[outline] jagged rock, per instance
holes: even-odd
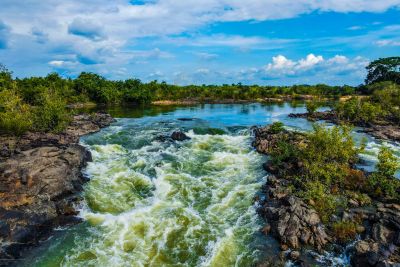
[[[82,175],[81,170],[91,158],[91,153],[78,143],[80,136],[97,131],[102,127],[109,125],[113,120],[110,115],[101,113],[90,115],[79,115],[74,117],[72,122],[65,132],[59,134],[43,133],[28,133],[20,138],[9,136],[0,136],[0,144],[7,152],[0,162],[0,259],[11,259],[20,257],[26,248],[36,244],[51,233],[52,229],[61,224],[78,221],[70,218],[77,214],[73,204],[80,198],[73,195],[82,190],[82,184],[88,180]]]
[[[191,138],[187,136],[184,132],[180,131],[176,131],[172,133],[171,138],[176,141],[182,141],[190,139]]]
[[[296,250],[292,251],[289,253],[289,258],[294,261],[298,260],[300,256],[300,252],[298,251],[294,251]]]
[[[262,203],[263,207],[259,210],[269,224],[271,234],[275,237],[284,245],[293,249],[297,249],[301,247],[301,245],[309,245],[319,249],[325,246],[330,240],[321,223],[321,221],[316,211],[307,205],[300,199],[297,197],[288,195],[282,198],[275,193],[282,187],[281,184],[283,179],[277,179],[275,176],[272,180],[274,185],[269,184],[265,188],[269,197]]]

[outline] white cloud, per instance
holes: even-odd
[[[65,61],[59,60],[52,60],[54,61],[50,61],[49,64],[49,65],[57,67],[60,67],[64,65],[65,63]]]
[[[266,71],[269,71],[273,73],[282,74],[290,74],[292,75],[296,73],[308,70],[325,61],[322,56],[316,56],[313,54],[309,54],[305,59],[301,59],[297,61],[291,60],[282,55],[279,55],[272,58],[272,63],[270,63],[265,67]]]
[[[381,47],[386,46],[400,46],[400,41],[392,40],[380,40],[376,42],[377,45]]]

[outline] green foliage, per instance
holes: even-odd
[[[306,190],[300,191],[300,196],[304,199],[309,201],[309,203],[313,206],[320,216],[322,221],[327,224],[332,214],[335,214],[337,209],[340,204],[340,202],[337,197],[330,193],[329,189],[323,182],[316,180],[318,181],[311,181],[306,183],[305,186]]]
[[[318,101],[313,100],[311,101],[307,101],[306,104],[306,108],[307,112],[311,115],[315,113],[320,106],[320,103],[316,102]]]
[[[380,151],[378,157],[378,162],[376,166],[376,171],[370,175],[368,181],[369,185],[369,189],[374,196],[381,197],[386,197],[395,199],[400,200],[400,181],[394,177],[395,173],[400,167],[399,159],[396,158],[391,150],[387,147],[383,146]]]
[[[378,82],[387,81],[391,81],[400,84],[400,57],[389,57],[387,58],[381,58],[370,63],[366,68],[368,72],[365,82],[367,84],[372,84]]]
[[[269,132],[275,134],[279,133],[283,131],[284,131],[284,124],[281,122],[275,122],[270,125],[269,126]]]
[[[314,130],[307,135],[308,144],[302,151],[300,156],[304,164],[306,171],[306,176],[308,180],[314,181],[318,180],[322,181],[327,185],[331,185],[333,182],[338,183],[343,183],[347,173],[346,171],[349,164],[354,164],[357,160],[360,149],[356,148],[354,141],[350,133],[351,129],[345,126],[335,126],[331,128],[325,127],[314,123],[313,129]]]
[[[333,223],[332,228],[333,233],[336,238],[340,243],[344,244],[352,240],[356,237],[357,231],[357,225],[355,222],[349,221],[341,221]]]
[[[43,91],[37,96],[36,103],[38,105],[34,107],[34,130],[39,131],[47,132],[48,131],[55,132],[59,132],[65,129],[70,121],[70,115],[66,108],[66,104],[65,100],[55,93],[50,91]]]
[[[377,118],[382,116],[385,114],[383,110],[379,104],[372,102],[367,99],[364,99],[353,97],[345,102],[338,102],[335,108],[336,113],[339,119],[352,122],[365,124],[367,123],[374,122]]]
[[[396,171],[400,168],[400,164],[398,159],[394,156],[393,151],[389,148],[385,146],[383,146],[380,151],[378,157],[379,162],[378,162],[376,166],[377,172],[378,174],[387,178],[393,178]]]
[[[299,154],[299,149],[295,146],[283,139],[278,141],[275,148],[271,151],[271,156],[272,160],[275,165],[279,165],[283,163],[284,162],[293,162],[298,158]]]
[[[5,89],[9,89],[13,87],[14,83],[12,77],[12,72],[8,70],[5,66],[0,63],[0,91],[1,91]]]
[[[32,125],[31,110],[30,106],[22,102],[22,100],[14,91],[10,90],[4,90],[0,92],[0,132],[14,134],[18,136],[21,135],[29,129]]]

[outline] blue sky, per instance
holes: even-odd
[[[140,78],[144,81],[156,80],[179,84],[213,84],[232,83],[281,85],[326,83],[334,85],[350,84],[355,85],[362,83],[365,76],[365,67],[370,61],[380,57],[400,56],[400,0],[297,0],[186,0],[113,0],[62,1],[50,0],[0,0],[0,60],[19,77],[38,75],[42,76],[55,71],[66,77],[74,77],[82,71],[96,72],[110,79]]]

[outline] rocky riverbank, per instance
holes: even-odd
[[[355,125],[363,128],[362,131],[371,135],[379,139],[394,141],[400,142],[400,126],[389,122],[380,122],[378,123],[370,123],[366,124],[356,123]],[[289,117],[296,118],[303,118],[307,119],[311,121],[315,121],[322,120],[336,124],[342,124],[346,122],[339,120],[335,112],[333,111],[326,111],[324,112],[316,112],[311,114],[307,113],[295,113],[289,114]]]
[[[260,200],[260,205],[258,211],[260,215],[265,221],[265,225],[262,230],[264,234],[274,236],[280,243],[283,257],[290,260],[300,266],[308,266],[309,249],[317,252],[330,251],[337,255],[346,254],[351,257],[351,265],[356,266],[399,266],[400,260],[400,204],[395,202],[382,202],[376,199],[365,202],[354,193],[354,197],[349,200],[349,205],[330,218],[328,223],[323,223],[321,217],[313,207],[313,203],[305,201],[296,193],[300,190],[291,178],[302,172],[303,168],[303,162],[286,162],[278,167],[270,161],[264,163],[264,168],[269,174],[263,188],[264,198]],[[307,142],[303,134],[287,131],[275,132],[272,127],[254,128],[255,139],[253,145],[258,152],[269,155],[281,140],[302,146]],[[333,230],[331,225],[341,222],[349,222],[354,226],[351,232]],[[350,250],[345,249],[347,245],[357,240]],[[266,263],[259,266],[271,266]],[[330,265],[327,261],[324,265]]]
[[[60,134],[28,132],[21,137],[7,136],[0,136],[0,241],[1,245],[0,252],[1,265],[12,264],[14,259],[20,258],[26,249],[36,245],[51,234],[52,230],[56,227],[77,222],[76,213],[74,205],[80,198],[78,193],[82,190],[82,186],[87,179],[82,175],[81,170],[91,158],[91,154],[82,146],[78,144],[80,136],[99,131],[102,128],[111,124],[114,120],[110,115],[103,113],[96,113],[91,115],[76,115],[67,129]]]

